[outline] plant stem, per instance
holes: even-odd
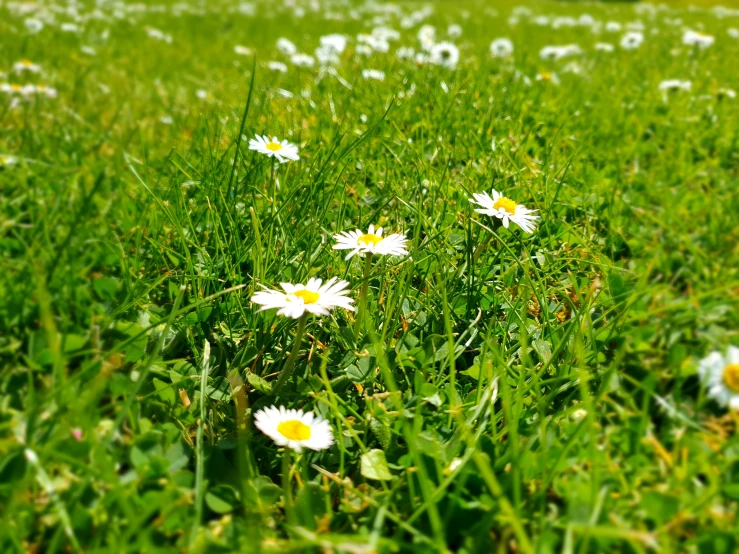
[[[303,337],[307,320],[309,313],[306,312],[300,317],[297,329],[292,350],[286,364],[283,368],[273,391],[277,391],[289,378],[293,370]]]
[[[282,458],[282,474],[283,500],[284,507],[288,524],[292,524],[294,519],[293,516],[293,505],[291,487],[290,470],[291,472],[291,450],[285,446]]]
[[[361,330],[366,308],[369,282],[369,276],[371,271],[372,259],[372,254],[365,254],[365,264],[363,274],[363,281],[360,296],[359,306],[355,323],[354,336],[355,334],[355,340],[358,339]]]

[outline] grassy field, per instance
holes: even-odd
[[[0,552],[102,552],[539,553],[664,552],[735,553],[739,545],[739,413],[718,398],[715,387],[739,400],[739,365],[720,362],[718,386],[700,378],[701,359],[739,344],[739,99],[739,10],[622,4],[447,2],[442,3],[264,2],[69,3],[49,0],[34,5],[0,1]],[[284,317],[251,301],[256,293],[314,279],[346,279],[349,299],[326,315]],[[372,225],[408,238],[401,256],[355,255],[334,248],[336,234]],[[512,201],[495,207],[511,213],[538,209],[532,232],[482,212],[469,199],[494,189]],[[322,431],[293,419],[265,434],[254,414],[272,406],[300,409],[324,420]],[[300,158],[282,163],[248,146],[257,133],[295,144]],[[273,437],[304,438],[330,429],[333,445],[297,451]],[[315,291],[270,297],[302,309],[319,306]],[[297,66],[283,37],[316,63]],[[695,45],[683,43],[687,30],[700,31]]]

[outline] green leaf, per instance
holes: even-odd
[[[361,475],[368,479],[381,480],[390,480],[392,476],[388,467],[384,451],[379,449],[373,449],[361,456]]]
[[[213,487],[208,491],[205,497],[205,501],[208,507],[213,511],[220,514],[228,513],[234,510],[239,504],[238,494],[234,488],[228,485],[221,484]]]

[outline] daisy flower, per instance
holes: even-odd
[[[277,71],[283,73],[287,73],[288,69],[287,65],[281,62],[277,61],[270,61],[267,65],[269,69],[273,71]]]
[[[623,49],[631,50],[639,48],[639,47],[644,40],[644,36],[643,33],[636,31],[632,31],[627,33],[621,38],[620,45]]]
[[[556,85],[560,85],[560,80],[556,73],[544,72],[536,75],[536,81],[550,82]]]
[[[282,37],[278,39],[276,44],[279,51],[287,56],[291,56],[297,53],[297,48],[295,44],[287,38]]]
[[[325,48],[330,49],[334,51],[339,54],[343,53],[346,48],[347,44],[347,37],[343,35],[339,34],[331,34],[320,37],[320,45]]]
[[[255,139],[250,139],[249,144],[249,149],[256,151],[271,157],[276,157],[280,163],[285,163],[290,160],[296,161],[300,159],[298,153],[298,147],[285,140],[280,141],[277,137],[270,138],[266,136],[255,135]]]
[[[476,212],[491,216],[502,220],[503,227],[508,228],[511,221],[527,232],[532,233],[535,229],[535,221],[541,218],[533,214],[538,210],[530,210],[510,199],[505,197],[494,189],[492,191],[492,197],[485,192],[472,194],[474,198],[468,200],[482,208],[475,209]]]
[[[17,164],[17,160],[18,159],[13,156],[6,155],[0,154],[0,167],[4,167],[13,165]]]
[[[460,57],[459,50],[454,44],[447,42],[441,42],[432,46],[429,52],[429,62],[436,65],[440,65],[449,69],[455,70]]]
[[[514,49],[513,44],[509,39],[505,38],[499,38],[492,41],[490,45],[490,51],[492,56],[495,57],[504,58],[509,56],[513,54]]]
[[[599,42],[595,44],[595,50],[605,52],[613,52],[615,48],[613,44],[601,42]]]
[[[301,67],[308,67],[306,68],[314,67],[315,63],[315,59],[311,56],[307,54],[301,53],[295,53],[291,58],[291,63],[296,66]]]
[[[315,416],[312,412],[304,412],[300,410],[272,406],[257,411],[254,416],[256,427],[274,441],[276,445],[289,448],[300,453],[304,447],[313,450],[322,450],[330,448],[334,442],[332,429],[329,423],[319,416]]]
[[[722,406],[728,406],[735,410],[739,410],[739,347],[729,346],[725,356],[716,351],[712,352],[699,362],[698,370],[701,380],[708,390],[708,396],[714,399]]]
[[[374,69],[362,69],[362,75],[365,80],[372,80],[385,81],[385,74],[383,71]]]
[[[661,81],[658,87],[660,91],[664,91],[665,92],[670,91],[681,90],[690,91],[692,86],[691,81],[684,81],[676,79],[672,79],[668,80]]]
[[[41,67],[37,64],[35,64],[30,61],[26,59],[15,63],[13,66],[14,71],[19,74],[26,72],[37,73],[41,72]]]
[[[715,39],[713,36],[690,30],[686,30],[683,35],[682,39],[682,43],[689,46],[697,46],[701,48],[708,48],[714,43]]]
[[[383,237],[383,229],[379,228],[375,229],[373,225],[370,225],[367,234],[358,229],[354,231],[345,231],[332,237],[338,242],[332,248],[336,250],[350,250],[345,259],[349,259],[358,254],[362,253],[369,254],[401,256],[407,255],[406,244],[408,239],[402,234],[393,234]]]
[[[277,309],[277,314],[297,319],[307,312],[316,315],[328,315],[331,309],[338,307],[354,312],[353,299],[347,295],[349,283],[335,277],[330,279],[325,283],[320,279],[310,278],[305,285],[301,284],[281,283],[282,291],[268,289],[256,292],[251,298],[251,302],[262,306],[258,311]]]

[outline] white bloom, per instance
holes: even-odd
[[[55,88],[44,85],[36,85],[34,88],[33,93],[43,95],[49,98],[57,98],[57,91]],[[32,84],[28,86],[33,86]]]
[[[730,37],[735,38],[739,38],[739,29],[735,28],[729,28],[727,31]]]
[[[735,410],[739,410],[739,347],[729,346],[725,356],[715,351],[699,362],[698,370],[701,380],[707,389],[708,396],[714,399],[722,406],[728,406]]]
[[[686,30],[683,35],[682,39],[682,43],[689,46],[697,46],[701,48],[706,48],[710,46],[714,43],[715,39],[713,36],[690,30]]]
[[[615,48],[613,44],[607,43],[599,42],[595,44],[595,50],[599,51],[608,52],[613,52]]]
[[[337,54],[341,54],[345,50],[347,43],[347,39],[344,35],[338,34],[333,34],[320,37],[320,45],[323,47],[334,50]]]
[[[421,45],[421,49],[428,51],[432,48],[435,43],[436,31],[434,27],[430,25],[423,25],[419,30],[417,37]]]
[[[492,191],[492,197],[485,192],[473,194],[473,198],[469,201],[482,207],[474,211],[491,216],[502,220],[503,227],[508,228],[511,221],[527,232],[532,233],[536,227],[535,221],[541,218],[533,214],[538,210],[530,210],[512,200],[505,197],[494,189]]]
[[[301,452],[303,448],[315,450],[323,450],[331,447],[334,441],[331,425],[319,416],[315,416],[312,412],[305,413],[301,410],[280,408],[273,406],[258,411],[254,414],[255,426],[274,441],[279,446],[285,446],[297,452]]]
[[[396,50],[396,57],[399,59],[413,59],[415,56],[415,50],[411,47],[401,47]]]
[[[323,284],[321,279],[310,278],[306,285],[301,284],[281,283],[282,291],[268,289],[256,292],[251,298],[251,302],[261,305],[260,311],[277,309],[277,315],[285,316],[298,319],[306,312],[316,315],[328,315],[331,309],[335,307],[340,307],[354,312],[353,299],[347,296],[349,283],[334,277]]]
[[[39,65],[35,64],[25,58],[24,60],[17,62],[13,65],[13,69],[16,73],[20,74],[25,72],[34,73],[41,73],[41,68]]]
[[[287,73],[288,69],[287,65],[281,62],[277,61],[270,61],[267,65],[270,70],[277,71],[283,73]]]
[[[14,165],[17,163],[17,159],[13,156],[0,154],[0,167],[4,167]]]
[[[544,72],[545,73],[540,73],[536,75],[536,81],[550,82],[556,85],[560,85],[560,79],[556,73]]]
[[[38,19],[32,18],[27,18],[24,22],[27,29],[30,34],[36,34],[41,31],[44,27],[44,23]]]
[[[197,98],[201,100],[204,100],[208,98],[208,93],[206,90],[202,89],[198,89],[195,93]]]
[[[568,16],[563,16],[555,18],[552,22],[552,29],[558,29],[568,27],[575,27],[577,24],[577,20],[572,17]]]
[[[721,99],[725,97],[728,98],[732,99],[736,98],[737,94],[736,93],[733,89],[721,88],[717,90],[717,95],[719,99]]]
[[[375,27],[372,32],[372,36],[379,40],[389,41],[396,40],[400,39],[400,33],[392,28],[384,27]]]
[[[148,37],[154,39],[163,41],[167,43],[172,43],[172,36],[164,33],[162,31],[155,28],[148,27],[146,30]]]
[[[362,75],[365,80],[372,80],[385,81],[385,74],[383,71],[374,69],[362,69]]]
[[[540,57],[543,59],[558,60],[566,57],[580,54],[582,51],[577,44],[567,44],[569,45],[557,46],[546,46],[540,50]]]
[[[295,53],[291,58],[291,62],[295,65],[299,67],[307,67],[309,68],[315,66],[315,59],[311,56],[307,54],[299,53]]]
[[[63,23],[60,28],[62,32],[76,33],[80,31],[79,26],[73,23]]]
[[[358,229],[354,231],[347,231],[337,234],[333,237],[337,242],[332,249],[341,250],[350,250],[345,259],[349,259],[356,255],[361,253],[382,255],[403,256],[407,255],[406,244],[408,239],[402,234],[393,234],[383,237],[383,229],[379,228],[375,229],[373,225],[370,225],[367,234]]]
[[[277,137],[270,138],[266,136],[255,135],[255,139],[250,139],[249,144],[249,149],[256,151],[271,157],[276,157],[280,163],[285,163],[290,160],[296,161],[300,159],[298,153],[298,147],[285,140],[280,141]]]
[[[630,50],[639,48],[643,41],[644,41],[644,37],[643,33],[636,31],[632,31],[623,35],[620,42],[620,46],[624,49]]]
[[[315,56],[318,60],[321,65],[333,65],[339,63],[340,60],[336,50],[334,48],[325,46],[319,46],[315,51]]]
[[[606,23],[605,28],[607,32],[620,32],[622,29],[622,25],[619,23],[614,21],[610,21]]]
[[[461,26],[457,24],[451,24],[448,28],[447,32],[450,38],[457,38],[461,36],[463,31]]]
[[[293,42],[286,38],[282,37],[277,40],[277,46],[278,50],[287,56],[291,56],[297,53],[297,47]]]
[[[456,68],[460,56],[458,48],[454,44],[447,42],[442,42],[432,46],[429,53],[429,62],[436,65],[440,65],[452,70]]]
[[[660,91],[667,91],[680,90],[690,91],[692,86],[691,81],[684,81],[676,79],[672,79],[668,80],[661,81],[658,87]]]
[[[490,45],[490,51],[492,56],[497,57],[503,58],[511,56],[513,54],[514,48],[513,43],[509,39],[505,38],[499,38],[492,41]]]
[[[235,45],[234,48],[234,52],[238,55],[244,56],[251,55],[252,53],[252,49],[241,45]]]

